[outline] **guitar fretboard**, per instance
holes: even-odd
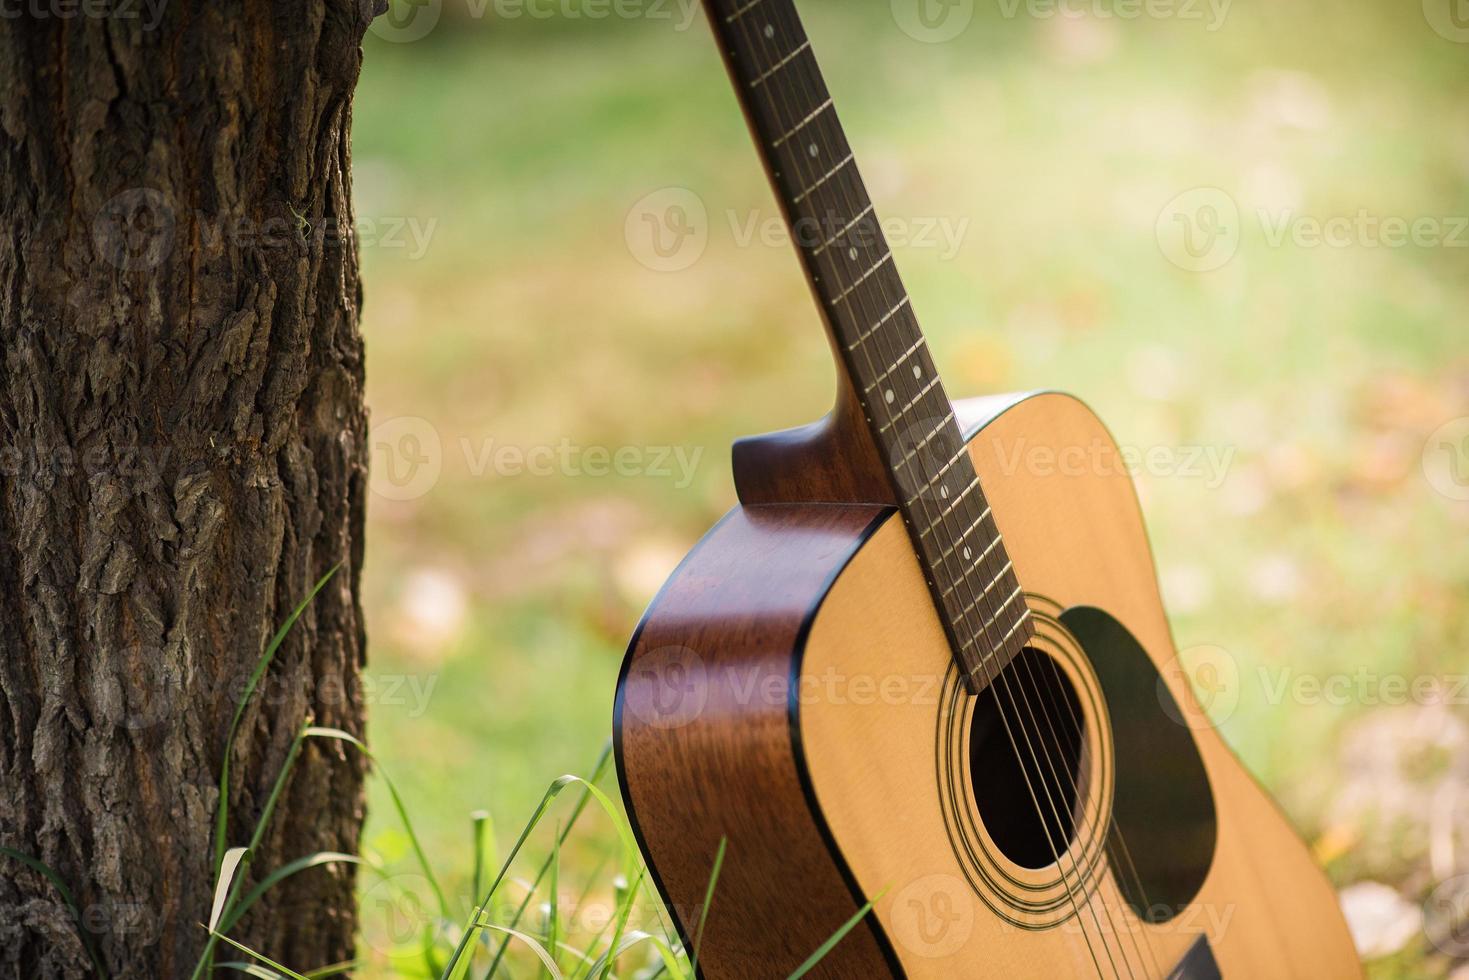
[[[933,363],[880,224],[792,0],[704,0],[707,13],[811,283],[878,450],[884,457],[902,513],[967,687],[976,693],[1024,647],[1034,633],[1024,596],[970,459],[952,407]]]

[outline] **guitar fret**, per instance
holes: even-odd
[[[996,645],[996,650],[1002,650],[1007,642],[1028,622],[1031,616],[1030,608],[1026,608],[1007,632]]]
[[[854,342],[847,346],[847,351],[853,351],[867,340],[896,314],[909,304],[910,298],[905,295],[896,305],[885,314]]]
[[[937,482],[950,473],[950,469],[963,453],[962,451],[937,467],[935,473],[917,492],[903,502],[909,506],[918,501]],[[912,454],[916,457],[916,451]]]
[[[1007,642],[1031,620],[1031,610],[1027,607],[1021,613],[1005,635],[994,645],[991,653],[983,657],[974,667],[969,670],[971,674],[983,669],[988,662],[999,658]],[[981,632],[970,637],[965,643],[966,647],[971,646],[984,637]]]
[[[916,443],[912,449],[905,453],[896,465],[895,469],[908,463],[935,437],[943,433],[954,418],[952,411],[932,429],[925,434],[923,438]]]
[[[803,52],[811,49],[809,40],[802,43],[802,44],[760,75],[749,84],[753,88],[757,87],[765,82],[773,75],[788,64]]]
[[[727,15],[725,19],[727,23],[732,23],[747,12],[760,4],[764,0],[750,0],[732,13]]]
[[[935,437],[944,433],[947,425],[941,424],[938,428],[931,430],[922,440],[906,451],[894,465],[894,471],[902,469],[915,460],[923,450]],[[948,460],[941,463],[936,467],[937,473],[913,496],[904,502],[908,504],[915,502],[935,480],[953,468],[955,463],[966,454],[966,450],[962,447],[952,454]]]
[[[1015,589],[996,610],[994,614],[990,618],[981,629],[981,633],[987,633],[990,628],[997,622],[1002,612],[1018,597],[1023,594],[1023,588],[1017,585]],[[999,644],[995,648],[999,650]]]
[[[982,594],[987,595],[1003,576],[1013,569],[1013,560],[1007,560],[1004,566],[992,577],[989,583],[985,586]]]
[[[953,539],[953,543],[939,555],[939,560],[943,561],[956,551],[974,531],[975,527],[981,526],[990,514],[990,508],[986,507],[975,520],[971,520],[970,525],[960,532],[958,538]],[[980,555],[981,561],[988,550]]]
[[[824,102],[794,126],[772,142],[772,148],[778,148],[791,137],[811,123],[823,112],[833,107],[834,103],[832,98],[828,97]]]
[[[995,611],[993,615],[981,625],[976,632],[981,636],[985,636],[1003,611],[1021,590],[1017,588]],[[972,612],[983,602],[988,598],[988,592],[983,592],[976,596],[956,614],[956,619],[962,621],[967,620]]]
[[[961,557],[957,545],[944,550],[937,562],[953,579],[943,590],[940,595],[940,599],[947,599],[950,595],[969,582],[971,572],[979,568],[986,567],[990,555],[1002,542],[997,533],[989,545],[982,551],[979,558],[972,558],[973,550],[966,546],[963,550],[969,554]],[[960,535],[960,542],[964,540],[965,535]]]
[[[848,153],[845,158],[829,171],[815,184],[806,189],[793,199],[793,204],[799,204],[807,198],[846,166],[852,163],[854,159],[854,154]]]
[[[839,173],[827,182],[817,183],[833,166],[851,155],[852,151],[835,111],[810,111],[831,98],[823,89],[808,94],[801,93],[794,104],[772,102],[765,112],[772,132],[796,134],[770,147],[775,172],[784,176],[792,195],[809,189],[811,193],[803,199],[797,213],[802,217],[838,218],[833,227],[844,223],[871,203],[862,187],[855,167]],[[810,59],[803,59],[776,82],[783,88],[804,74]]]
[[[881,434],[899,422],[907,412],[927,395],[939,382],[938,378],[934,377],[923,387],[915,397],[896,412],[890,415],[890,421],[878,429]]]
[[[981,601],[986,597],[994,586],[1012,567],[1012,563],[1008,560],[1006,564],[980,592],[971,604],[971,607]],[[962,576],[961,579],[950,585],[942,595],[946,598],[951,593],[966,583],[966,579]],[[966,607],[966,613],[970,607]]]
[[[969,535],[988,519],[991,515],[992,509],[988,505],[984,510],[958,537],[940,556],[940,560],[943,560],[963,546]],[[993,538],[991,543],[978,557],[972,560],[975,565],[982,564],[994,548],[999,544],[1001,540],[998,535]]]
[[[968,574],[968,568],[976,568],[985,565],[993,551],[1000,546],[1002,539],[997,533],[989,545],[983,550],[978,558],[964,560],[970,563],[958,574],[962,577]],[[942,560],[947,561],[949,556],[957,550],[957,545],[950,549]],[[985,512],[985,516],[990,515],[988,506]],[[983,523],[983,518],[975,524]]]
[[[940,512],[937,522],[933,523],[920,533],[920,539],[926,537],[942,527],[942,523],[947,517],[971,492],[979,487],[977,480],[968,485],[965,490]]]
[[[946,429],[946,423],[932,430],[918,443],[904,454],[894,465],[895,471],[905,467],[914,460],[923,449],[934,437],[943,433]],[[939,466],[940,473],[947,470],[968,452],[962,446],[949,460]]]
[[[833,306],[843,303],[852,293],[856,289],[887,263],[892,260],[892,255],[889,251],[876,263],[869,268],[854,282],[840,293],[832,302]]]
[[[926,345],[925,339],[921,337],[914,342],[885,370],[870,384],[863,388],[863,394],[869,394],[884,382],[914,354]]]
[[[785,170],[795,163],[805,163],[799,158],[781,161],[779,153],[792,151],[796,144],[789,138],[798,128],[830,147],[833,154],[829,159],[837,159],[838,150],[848,151],[838,116],[831,105],[827,111],[818,111],[823,103],[831,102],[831,95],[822,84],[813,53],[798,58],[779,76],[758,87],[745,86],[751,97],[748,102],[756,124],[768,135],[765,149],[777,162],[776,170]],[[744,55],[750,66],[749,76],[751,80],[770,66],[775,57],[774,53],[763,55],[757,52]],[[797,37],[791,37],[786,43],[798,45]],[[775,143],[782,134],[787,139]]]
[[[873,204],[868,204],[866,208],[837,232],[821,244],[813,253],[813,258],[817,257],[834,243],[838,241],[849,232],[861,221],[876,210]]]

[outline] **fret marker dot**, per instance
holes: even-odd
[[[970,548],[966,547],[963,551],[963,556],[966,560],[970,560],[972,557],[972,553]]]
[[[764,33],[767,38],[773,38],[775,33],[774,25],[767,24],[764,29]]]
[[[895,393],[891,388],[885,391],[885,399],[886,403],[891,404],[895,401]]]
[[[855,261],[858,255],[857,249],[854,247],[849,249],[848,253],[849,259]]]
[[[915,379],[921,378],[922,372],[921,366],[914,365],[913,370],[913,375]]]
[[[814,143],[809,145],[808,149],[810,156],[814,158],[819,155],[819,147]]]
[[[949,495],[949,491],[947,487],[941,487],[940,494],[943,499],[948,499]]]

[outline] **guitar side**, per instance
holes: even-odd
[[[1088,893],[1057,898],[1055,922],[1010,914],[956,841],[954,807],[970,809],[977,787],[962,775],[950,796],[940,793],[944,690],[950,655],[905,531],[882,505],[765,502],[735,509],[690,555],[649,609],[627,656],[616,700],[616,746],[624,796],[660,890],[689,941],[721,838],[729,845],[700,946],[700,967],[710,976],[786,976],[874,895],[876,907],[817,968],[823,976],[1051,976],[1095,973],[1167,976],[1203,943],[1222,976],[1351,977],[1361,975],[1330,886],[1280,814],[1206,722],[1180,672],[1167,670],[1174,652],[1134,491],[1125,469],[1094,463],[1114,445],[1099,421],[1076,400],[1052,394],[972,403],[969,448],[1031,602],[1059,609],[1103,609],[1139,643],[1176,702],[1178,735],[1195,747],[1208,781],[1214,839],[1187,901],[1161,921],[1143,922],[1118,884],[1128,879],[1115,847],[1098,845]],[[1098,740],[1083,800],[1117,788],[1107,772],[1109,745]],[[1020,893],[1043,891],[1042,874],[1017,866],[1002,868]],[[1057,866],[1087,867],[1084,828]],[[971,829],[980,852],[994,843],[977,819]],[[1061,456],[1092,461],[1078,467],[1057,465]],[[1088,729],[1108,729],[1104,711]]]
[[[623,800],[661,897],[689,950],[721,840],[727,840],[727,851],[698,951],[703,976],[785,977],[861,907],[856,884],[841,861],[810,791],[790,702],[802,649],[815,613],[843,567],[891,514],[885,507],[860,505],[768,504],[735,508],[694,548],[654,600],[633,637],[618,683],[614,712],[614,746]],[[877,922],[867,919],[845,937],[823,964],[818,975],[869,977],[898,965]]]

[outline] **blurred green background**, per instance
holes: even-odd
[[[919,0],[800,4],[880,213],[907,232],[894,250],[952,394],[1055,387],[1078,393],[1108,422],[1121,445],[1159,453],[1137,476],[1180,649],[1189,661],[1225,667],[1219,714],[1226,737],[1283,804],[1338,883],[1375,977],[1448,976],[1468,950],[1442,939],[1443,904],[1469,891],[1469,689],[1451,686],[1469,667],[1469,351],[1467,344],[1469,216],[1469,31],[1433,5],[1254,0],[1127,4],[996,0],[931,7],[950,20],[915,20]],[[683,553],[733,502],[727,447],[736,436],[802,423],[826,411],[834,390],[826,345],[790,248],[748,234],[778,216],[701,14],[687,0],[418,2],[381,19],[368,39],[353,128],[354,187],[363,248],[374,466],[364,595],[371,637],[370,739],[454,896],[468,897],[471,810],[488,809],[507,845],[555,775],[588,771],[609,734],[612,692],[623,647],[642,608]],[[367,849],[402,867],[409,849],[379,777],[372,786]],[[675,201],[695,233],[671,259],[653,252],[644,215]],[[566,857],[592,872],[613,846],[612,831],[592,818]],[[390,944],[365,880],[363,957],[384,969]],[[1447,699],[1400,691],[1392,678],[1447,680]],[[1312,244],[1312,223],[1334,218],[1331,241]]]

